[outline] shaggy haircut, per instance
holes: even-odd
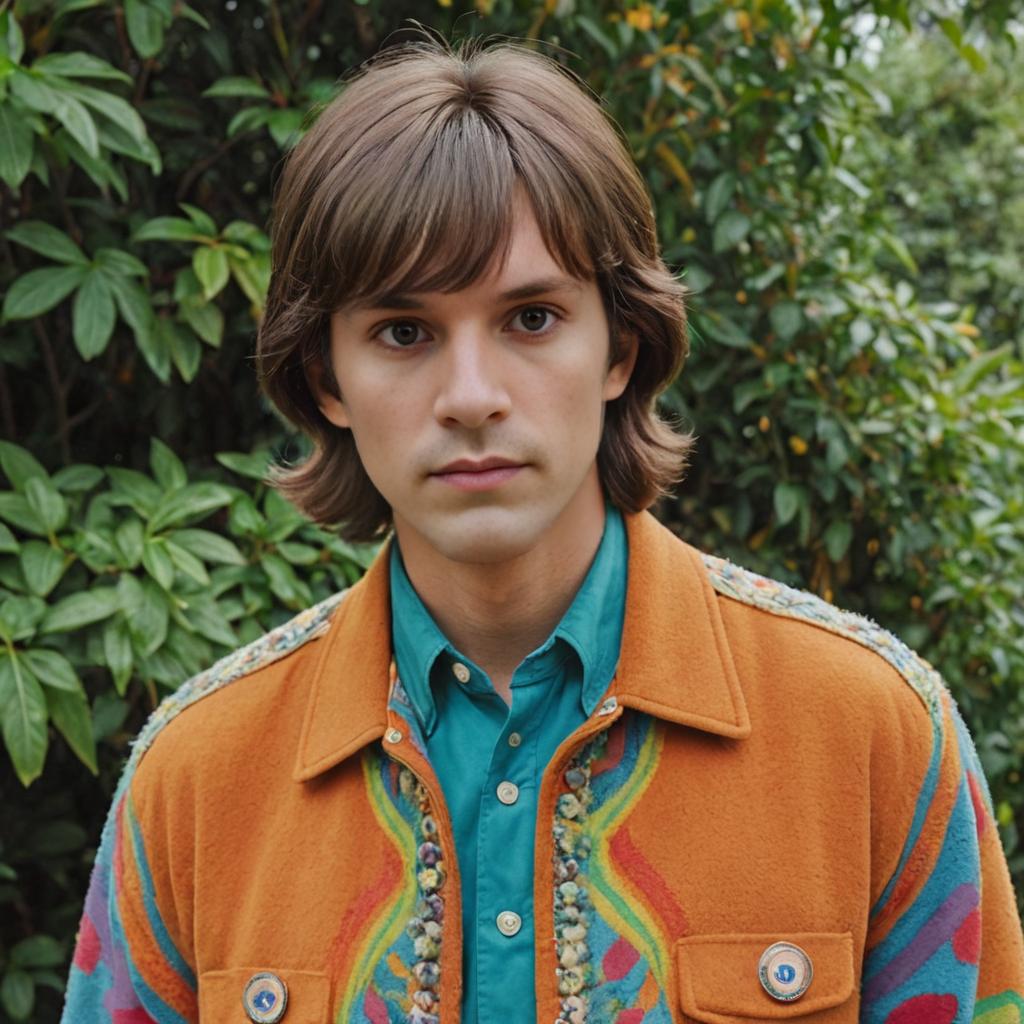
[[[551,59],[509,42],[449,44],[429,39],[387,49],[359,68],[287,158],[274,199],[272,270],[268,301],[257,339],[257,370],[265,393],[283,415],[312,439],[312,454],[299,465],[273,467],[267,480],[312,519],[351,541],[372,541],[392,526],[391,509],[362,467],[351,431],[333,426],[320,411],[308,382],[312,375],[338,394],[330,363],[330,315],[350,303],[375,301],[392,292],[461,291],[509,253],[514,188],[524,188],[548,250],[565,273],[598,284],[610,327],[609,367],[622,357],[620,338],[630,332],[640,339],[636,365],[625,394],[607,404],[597,461],[604,494],[625,513],[643,511],[682,479],[694,436],[677,432],[656,412],[656,397],[674,380],[688,352],[684,288],[660,259],[653,212],[643,181],[618,133],[581,81]]]

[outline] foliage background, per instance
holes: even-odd
[[[348,67],[409,34],[410,17],[452,35],[499,34],[544,41],[597,92],[623,129],[651,188],[667,260],[690,284],[694,355],[664,403],[698,431],[700,451],[679,496],[656,511],[691,542],[873,616],[931,659],[953,687],[980,747],[1019,892],[1024,878],[1022,767],[1024,763],[1024,274],[1024,200],[1016,171],[1024,155],[1024,94],[1012,2],[945,7],[937,0],[753,0],[388,2],[111,0],[4,0],[0,5],[0,424],[0,717],[7,756],[0,768],[0,1018],[55,1021],[93,851],[131,737],[164,693],[226,652],[358,577],[371,556],[308,524],[260,481],[268,455],[302,452],[258,395],[250,358],[270,268],[265,225],[279,161]]]

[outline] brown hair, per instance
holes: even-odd
[[[548,250],[566,273],[598,283],[610,326],[609,367],[621,359],[620,336],[627,331],[639,336],[638,360],[625,393],[607,406],[597,461],[607,499],[624,511],[642,511],[682,478],[693,435],[676,433],[657,413],[654,401],[679,372],[688,351],[684,286],[671,275],[660,258],[653,213],[643,180],[613,125],[575,77],[551,59],[514,44],[479,45],[470,40],[453,48],[442,42],[416,42],[385,50],[359,68],[290,154],[275,194],[271,287],[257,342],[257,370],[266,394],[284,416],[312,438],[313,453],[299,466],[273,468],[268,481],[314,520],[355,542],[375,539],[391,525],[391,510],[362,467],[351,432],[334,426],[320,413],[306,376],[307,369],[337,393],[330,366],[330,314],[350,302],[372,300],[391,292],[461,290],[509,252],[513,188],[524,187]]]

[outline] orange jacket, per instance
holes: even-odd
[[[983,778],[950,696],[932,668],[874,623],[695,550],[643,513],[626,517],[630,554],[625,626],[618,671],[599,710],[557,750],[543,777],[537,825],[534,891],[537,1007],[523,1007],[523,1019],[574,1024],[664,1024],[691,1020],[716,1024],[806,1016],[816,1022],[1020,1024],[1024,1017],[1024,941]],[[362,581],[218,663],[165,700],[142,733],[118,789],[87,898],[64,1014],[67,1024],[273,1020],[287,995],[286,1024],[411,1021],[456,1024],[460,1003],[460,888],[447,811],[392,667],[386,547]]]

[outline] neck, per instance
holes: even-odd
[[[486,672],[498,693],[510,702],[510,682],[516,666],[546,640],[569,608],[587,573],[599,547],[604,526],[604,500],[598,488],[595,501],[586,502],[584,514],[563,517],[554,523],[532,547],[507,561],[484,564],[455,562],[425,544],[411,543],[399,535],[403,563],[410,580],[427,609],[451,644]]]

